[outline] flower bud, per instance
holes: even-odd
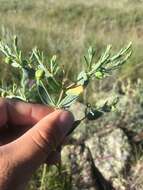
[[[100,71],[98,71],[95,73],[95,77],[98,79],[102,79],[104,76],[104,74]]]
[[[44,75],[44,71],[42,69],[38,69],[35,74],[36,79],[38,80],[42,79]]]
[[[11,64],[12,63],[12,59],[10,57],[6,57],[4,61],[6,62],[4,63]]]

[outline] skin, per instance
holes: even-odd
[[[31,104],[18,101],[14,101],[0,98],[0,190],[10,190],[13,188],[16,190],[24,190],[31,176],[40,165],[45,162],[49,165],[57,163],[60,159],[60,148],[63,143],[66,139],[66,135],[71,128],[74,120],[72,114],[66,111],[59,110],[55,110],[46,106],[41,105],[37,104]]]

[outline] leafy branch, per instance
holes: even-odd
[[[7,64],[14,68],[19,74],[20,78],[20,82],[14,82],[7,86],[1,82],[0,94],[4,97],[17,98],[29,102],[29,101],[42,103],[53,107],[66,109],[70,107],[79,97],[83,92],[91,81],[92,80],[97,80],[102,79],[112,74],[114,70],[118,69],[127,62],[132,53],[131,43],[128,44],[127,47],[123,48],[113,55],[111,52],[111,45],[108,45],[106,49],[97,61],[95,61],[96,51],[91,47],[88,49],[87,54],[84,58],[85,61],[84,68],[77,76],[75,82],[68,78],[68,86],[65,81],[66,75],[63,68],[59,63],[55,55],[49,59],[39,50],[35,48],[29,53],[27,57],[23,55],[23,54],[18,45],[18,40],[15,35],[12,45],[7,44],[5,41],[1,40],[0,43],[0,51],[3,57],[3,61]],[[111,111],[114,106],[116,101],[112,100],[114,101],[109,105],[107,101],[102,107],[98,108],[93,107],[88,105],[87,108],[84,119],[94,120],[99,118],[106,112]],[[77,121],[77,125],[83,120]]]

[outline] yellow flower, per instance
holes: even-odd
[[[77,96],[81,94],[81,92],[82,94],[84,89],[82,85],[78,85],[80,86],[77,86],[66,91],[66,94],[69,95],[77,95]]]

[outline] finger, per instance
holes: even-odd
[[[7,122],[7,108],[5,99],[0,98],[0,127],[5,125]]]
[[[54,111],[54,109],[44,105],[27,103],[19,101],[9,100],[0,98],[0,127],[4,126],[5,124],[9,123],[12,125],[24,126],[31,125],[31,126],[35,124],[41,119],[45,116]]]
[[[71,128],[73,123],[73,118],[72,114],[66,111],[64,111],[58,110],[54,112],[45,117],[41,120],[32,128],[28,131],[21,137],[12,143],[4,146],[10,146],[9,150],[13,155],[14,153],[14,159],[16,159],[16,162],[20,163],[21,161],[25,166],[32,167],[37,167],[42,163],[50,159],[51,153],[56,152],[57,147],[61,147],[60,146],[67,134]]]

